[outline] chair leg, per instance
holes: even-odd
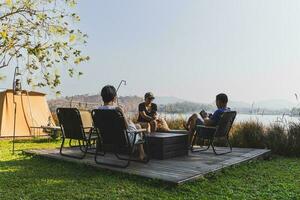
[[[193,153],[204,151],[207,151],[210,147],[211,145],[210,142],[206,148],[198,148],[196,149],[192,148],[191,151]]]
[[[102,162],[98,161],[97,156],[98,158],[98,155],[104,156],[105,154],[105,150],[103,154],[99,154],[97,149],[99,148],[96,148],[96,151],[94,159],[96,164],[109,166],[121,168],[127,168],[129,165],[130,164],[130,160],[127,160],[127,161],[124,165],[120,164],[115,164],[104,162]],[[116,153],[115,152],[116,157],[118,157]]]
[[[214,139],[212,139],[211,144],[213,150],[216,156],[217,155],[222,155],[227,154],[232,152],[232,146],[228,138],[226,138],[227,144],[229,148],[229,151],[219,153],[216,151],[213,141],[214,143]]]
[[[90,137],[91,139],[90,135],[87,141],[82,141],[82,145],[80,140],[78,140],[78,143],[80,145],[78,145],[81,151],[84,153],[86,148],[89,149],[85,152],[88,154],[93,154],[94,156],[95,152],[93,152],[89,151],[96,148],[92,148],[90,141]],[[84,150],[83,148],[84,146]]]
[[[87,147],[86,145],[85,148],[82,152],[84,153],[80,156],[77,156],[68,154],[64,154],[62,151],[64,147],[65,138],[63,138],[62,141],[60,149],[60,155],[72,158],[81,159],[82,159],[86,156],[88,148]]]
[[[205,148],[200,148],[194,149],[194,146],[196,142],[197,136],[196,135],[198,134],[195,134],[193,138],[191,149],[191,152],[194,153],[203,151],[207,151],[210,147],[211,146],[210,141],[207,147]],[[204,144],[204,140],[203,138],[203,142]]]
[[[137,159],[133,159],[134,149],[134,147],[128,147],[130,148],[129,151],[129,155],[128,157],[124,157],[120,156],[117,152],[117,149],[114,150],[114,155],[120,160],[127,161],[126,163],[122,165],[123,164],[114,164],[103,162],[98,161],[97,158],[98,152],[96,149],[95,162],[98,164],[110,166],[115,167],[123,168],[127,168],[129,165],[131,161],[144,163],[148,163],[150,159],[149,158],[148,156],[147,159],[142,161]],[[104,156],[103,154],[102,156]]]
[[[103,152],[101,155],[98,151],[98,150],[100,147],[98,146],[99,144],[102,148],[101,141],[98,141],[96,145],[98,145],[96,146],[96,150],[94,158],[96,164],[109,166],[121,168],[125,168],[129,166],[130,160],[126,160],[128,161],[123,165],[119,164],[113,164],[105,162],[102,162],[97,159],[98,156],[105,156],[105,152],[106,153],[104,148],[103,147]]]
[[[115,154],[118,159],[123,160],[127,160],[136,162],[145,163],[145,164],[149,162],[150,160],[149,156],[146,157],[146,160],[133,159],[134,149],[133,147],[132,149],[129,153],[129,157],[128,158],[122,157],[118,154],[116,152]]]

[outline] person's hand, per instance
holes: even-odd
[[[119,110],[124,116],[124,111],[122,107],[118,106],[116,109]]]
[[[208,115],[203,109],[200,113],[202,117],[203,118],[207,118],[208,116]]]
[[[128,108],[124,105],[119,105],[119,107],[124,111],[122,112],[127,113],[128,112]]]

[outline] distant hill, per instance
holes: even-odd
[[[279,99],[273,99],[275,100],[271,100],[259,101],[254,103],[254,107],[266,108],[267,109],[273,110],[290,109],[296,106],[296,103],[291,102],[287,100]]]
[[[52,99],[48,100],[48,103],[51,111],[53,112],[55,111],[57,107],[76,107],[82,109],[86,109],[91,110],[98,107],[103,104],[103,103],[100,96],[99,95],[95,95],[83,94],[84,95],[79,95],[62,97],[57,99]],[[139,103],[143,101],[144,100],[140,97],[136,96],[123,96],[118,98],[118,100],[119,104],[126,108],[127,111],[132,112],[136,112],[138,108],[137,108]]]
[[[201,110],[212,111],[214,110],[214,106],[213,106],[210,104],[204,104],[185,101],[181,102],[173,103],[162,105],[164,104],[160,104],[159,106],[159,110],[160,112],[171,113],[189,113],[200,112]]]
[[[297,107],[295,103],[285,100],[268,100],[264,101],[259,101],[252,104],[240,101],[230,101],[228,104],[229,107],[241,113],[253,113],[276,114],[285,113],[290,112],[293,107]],[[159,97],[159,96],[155,98],[155,103],[159,105],[159,112],[178,113],[184,113],[197,112],[203,109],[208,111],[212,111],[216,108],[213,102],[212,104],[191,102],[180,98],[169,96],[165,96]],[[82,94],[84,95],[78,95],[62,97],[57,99],[52,99],[48,101],[50,109],[54,112],[57,107],[76,107],[84,109],[93,109],[98,107],[103,104],[99,95]],[[138,104],[143,101],[143,97],[133,96],[123,96],[119,98],[119,103],[125,107],[127,111],[132,112],[138,112]]]
[[[228,104],[229,107],[232,108],[251,108],[251,104],[249,103],[244,102],[240,101],[229,101]]]
[[[168,104],[181,103],[187,101],[176,97],[168,96],[159,96],[155,98],[155,103],[157,104],[164,105]]]

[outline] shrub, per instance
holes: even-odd
[[[235,125],[232,130],[230,136],[230,140],[233,146],[237,147],[254,148],[265,148],[265,133],[263,124],[257,121],[245,121],[247,122],[242,122]]]
[[[287,132],[287,141],[288,155],[299,156],[300,156],[300,123],[290,123]]]
[[[266,137],[265,139],[267,148],[272,150],[272,154],[273,153],[281,155],[286,155],[288,151],[287,146],[287,135],[285,129],[286,128],[282,125],[277,123],[275,124],[271,124],[266,130]]]
[[[183,126],[186,120],[182,117],[178,117],[180,118],[176,118],[166,119],[166,121],[170,129],[179,129],[183,130],[184,128],[184,126]]]

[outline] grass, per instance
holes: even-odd
[[[87,166],[79,165],[24,155],[20,152],[13,156],[11,154],[11,142],[6,140],[0,140],[0,199],[20,199],[24,200],[31,199],[300,199],[300,158],[295,158],[275,157],[269,161],[255,161],[228,169],[226,169],[209,177],[177,187],[165,184],[156,180],[152,180],[104,170],[97,170]],[[59,141],[35,140],[16,143],[17,149],[47,148],[59,147]]]

